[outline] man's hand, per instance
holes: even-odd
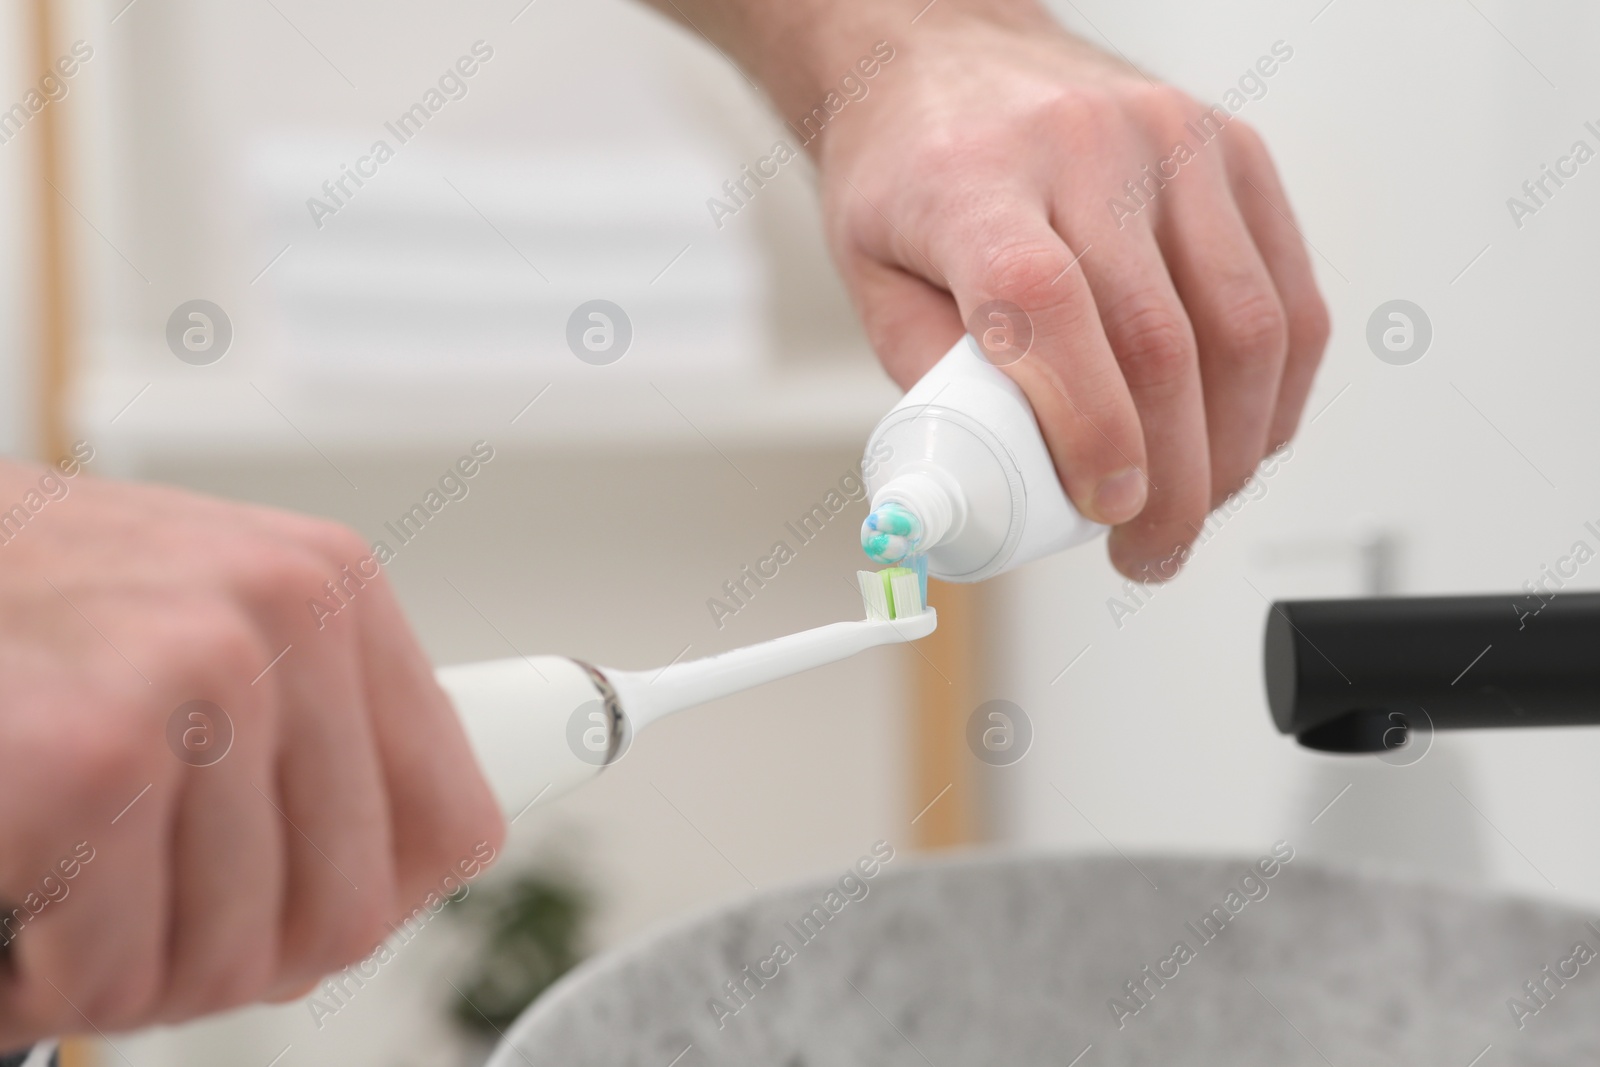
[[[1085,515],[1117,527],[1109,542],[1114,563],[1131,578],[1168,578],[1209,511],[1243,483],[1260,459],[1294,433],[1329,333],[1328,318],[1277,174],[1259,137],[1242,123],[1093,49],[1062,29],[1031,0],[937,0],[912,22],[917,6],[814,0],[775,5],[759,0],[661,0],[664,11],[688,16],[759,76],[818,162],[829,242],[883,364],[907,388],[965,332],[989,329],[992,301],[1022,309],[1033,333],[1027,355],[1006,366],[1034,406],[1068,493]],[[857,65],[881,40],[894,54],[869,81]],[[842,83],[848,75],[866,94],[856,100]],[[849,100],[830,117],[824,103]]]
[[[326,522],[162,489],[111,483],[0,463],[0,831],[0,933],[8,960],[0,979],[0,1050],[57,1032],[122,1029],[300,993],[316,979],[369,953],[430,893],[448,894],[485,865],[502,844],[503,824],[458,724],[369,549],[354,533]],[[24,507],[25,520],[5,521],[14,503]]]

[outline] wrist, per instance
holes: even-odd
[[[815,112],[830,110],[897,59],[916,52],[924,41],[948,30],[977,25],[1028,32],[1059,31],[1059,25],[1038,0],[936,0],[921,10],[897,6],[893,11],[863,0],[805,0],[773,9],[746,38],[741,58],[749,69],[759,72],[766,92],[783,119],[807,142],[816,131]]]

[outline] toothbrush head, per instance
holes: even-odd
[[[862,592],[866,616],[869,621],[901,620],[921,615],[927,611],[922,583],[916,570],[903,567],[894,567],[879,571],[858,571],[858,581]]]
[[[862,526],[861,539],[863,550],[869,558],[878,563],[895,564],[916,553],[924,535],[923,523],[916,514],[897,501],[887,501],[868,515]]]

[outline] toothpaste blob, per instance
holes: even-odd
[[[919,517],[904,506],[894,501],[888,501],[870,513],[862,525],[861,540],[863,551],[873,561],[884,564],[896,564],[916,553],[924,534],[923,525]]]
[[[877,563],[911,565],[910,559],[925,555],[930,576],[956,582],[979,582],[1034,559],[1053,554],[1103,533],[1106,528],[1085,519],[1068,499],[1029,402],[1016,382],[987,358],[976,340],[970,335],[957,342],[880,421],[868,439],[861,464],[872,516],[863,530],[863,551]]]

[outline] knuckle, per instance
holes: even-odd
[[[154,729],[159,742],[175,704],[170,701],[210,700],[232,709],[250,691],[249,684],[270,661],[267,642],[250,611],[240,603],[209,596],[182,598],[150,618],[141,636],[136,661],[154,666],[145,668],[159,700],[152,702],[147,715],[126,714],[123,718],[137,719],[140,730],[149,730],[149,714],[158,717]]]
[[[71,737],[63,737],[60,746],[35,752],[41,764],[59,772],[61,785],[80,801],[95,807],[125,804],[133,791],[154,780],[161,781],[165,776],[157,772],[165,767],[163,721],[158,708],[148,701],[134,701],[119,694],[94,698],[101,712],[95,729],[74,732]]]
[[[1320,294],[1313,290],[1301,303],[1294,313],[1290,326],[1293,342],[1315,356],[1320,357],[1330,338],[1332,330],[1331,316],[1326,303]]]
[[[357,531],[340,523],[311,516],[275,516],[278,536],[249,557],[254,563],[251,569],[256,579],[270,588],[276,579],[314,593],[344,566],[354,567],[372,555],[372,548]]]
[[[918,122],[918,136],[910,142],[895,147],[914,173],[969,174],[976,169],[991,170],[995,154],[1011,138],[1012,129],[1010,116],[1000,116],[992,123],[972,123],[946,113],[937,107],[922,107],[913,115]],[[852,169],[851,182],[870,194],[874,189],[888,197],[902,191],[914,194],[931,191],[906,186],[895,178],[896,171],[887,168],[858,166]],[[871,205],[861,205],[868,211]]]
[[[1144,129],[1158,138],[1163,151],[1171,150],[1171,141],[1192,141],[1193,136],[1186,126],[1204,118],[1211,109],[1199,103],[1190,95],[1177,87],[1162,83],[1134,85],[1128,89],[1129,96],[1128,111],[1137,118]],[[1231,121],[1225,121],[1222,125],[1232,125]]]
[[[292,543],[279,543],[266,546],[253,554],[248,562],[247,581],[253,581],[257,587],[266,589],[314,587],[326,579],[329,568],[320,553]]]
[[[70,760],[50,760],[54,765],[73,768],[73,778],[80,792],[91,798],[109,799],[120,790],[122,784],[137,776],[136,770],[141,762],[138,747],[128,743],[124,737],[108,731],[97,735],[83,738],[74,748]]]
[[[1026,310],[1035,310],[1051,302],[1055,294],[1051,292],[1052,284],[1063,266],[1060,247],[1044,240],[1033,239],[1017,241],[1003,245],[989,256],[985,278],[986,286],[993,296],[1012,301]]]
[[[232,570],[233,587],[246,605],[263,619],[279,622],[305,612],[305,601],[320,594],[322,584],[335,574],[316,554],[283,542],[258,542],[240,552]]]
[[[1120,125],[1117,119],[1118,106],[1111,92],[1090,83],[1061,87],[1042,95],[1040,106],[1028,121],[1030,129],[1038,128],[1032,124],[1040,121],[1052,128],[1064,131],[1074,143],[1102,140],[1113,133]]]
[[[507,823],[486,787],[474,791],[476,795],[456,806],[427,847],[427,856],[421,861],[423,869],[416,872],[420,880],[436,884],[443,876],[456,876],[470,880],[483,870],[485,847],[489,858],[498,855],[504,844]]]
[[[1289,341],[1287,316],[1276,294],[1266,289],[1252,287],[1248,292],[1224,303],[1223,317],[1224,351],[1223,358],[1249,365],[1280,360],[1287,351]]]
[[[362,589],[386,582],[382,569],[366,548],[340,562],[336,556],[301,542],[297,543],[273,543],[254,555],[236,579],[239,591],[259,625],[263,646],[272,645],[257,671],[282,649],[286,635],[302,632],[306,627],[331,633],[336,629],[327,625],[330,616],[340,614],[344,606]],[[342,640],[336,636],[325,639],[331,643]],[[362,605],[363,611],[370,607],[370,600]]]
[[[1202,109],[1189,94],[1173,85],[1162,83],[1145,83],[1132,89],[1138,104],[1146,113],[1157,118],[1163,126],[1180,125]]]
[[[1242,120],[1234,119],[1228,123],[1224,143],[1239,153],[1243,159],[1256,166],[1270,166],[1270,156],[1264,140],[1255,128]]]
[[[84,1014],[102,1027],[117,1030],[134,1028],[150,1020],[161,992],[160,968],[153,962],[135,962],[119,971],[115,978],[103,988],[85,997]]]
[[[1163,300],[1143,296],[1128,302],[1107,314],[1108,334],[1130,386],[1136,389],[1163,392],[1178,388],[1191,373],[1197,359],[1196,344],[1190,324],[1183,314]]]
[[[294,984],[311,981],[345,968],[370,956],[389,932],[389,914],[375,905],[363,903],[331,911],[303,927],[298,947],[285,953],[278,972],[279,977],[290,976]],[[363,883],[362,896],[368,896],[367,885]]]
[[[459,813],[441,814],[438,823],[424,839],[417,841],[403,862],[399,878],[406,888],[406,895],[411,896],[415,886],[436,886],[442,878],[455,872],[455,865],[471,846],[470,841],[484,839],[479,829],[462,818]]]
[[[390,932],[390,925],[396,918],[398,911],[392,886],[380,886],[369,876],[365,881],[374,882],[374,888],[370,892],[364,885],[359,903],[352,907],[330,945],[333,967],[342,967],[365,958],[377,948]]]
[[[971,145],[969,137],[944,125],[938,125],[928,129],[910,150],[908,162],[918,173],[939,174],[959,168],[964,158],[970,158]],[[866,195],[852,197],[850,201],[853,209],[863,218],[875,213],[872,204],[879,202],[873,194],[884,194],[891,191],[884,187],[883,173],[858,169],[851,177],[852,184],[864,191]]]
[[[1146,82],[1143,89],[1149,93],[1154,104],[1186,118],[1202,106],[1189,93],[1174,85],[1162,82],[1152,85]]]
[[[188,650],[187,682],[214,692],[218,696],[236,691],[256,675],[270,657],[254,623],[242,612],[230,606],[217,605],[196,609],[185,627],[180,647]]]
[[[370,553],[370,547],[364,538],[355,530],[340,523],[320,519],[311,521],[307,536],[308,541],[336,563],[340,565],[348,563],[352,564]]]
[[[275,943],[270,935],[256,935],[237,947],[219,966],[199,980],[177,1014],[185,1018],[211,1014],[256,1001],[266,992],[276,971],[277,956]]]
[[[360,888],[344,892],[350,887],[330,887],[320,903],[317,917],[306,930],[305,955],[313,972],[319,975],[343,968],[372,954],[392,931],[392,924],[399,916],[394,868],[388,861],[350,871]]]

